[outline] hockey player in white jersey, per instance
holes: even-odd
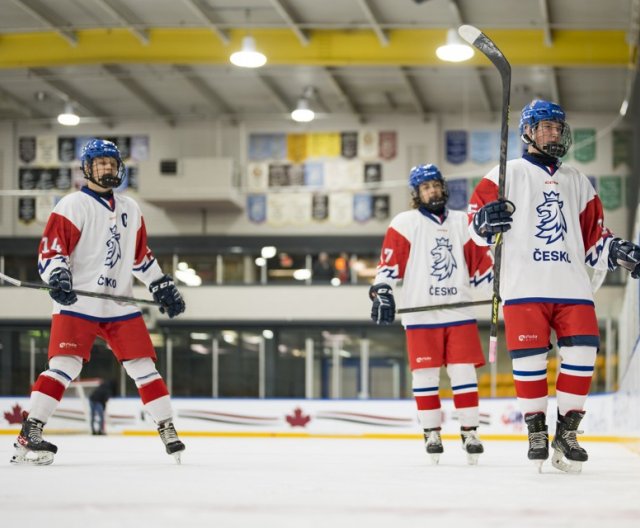
[[[498,200],[498,167],[491,170],[477,185],[469,205],[469,231],[478,244],[494,244],[498,234],[502,232],[503,241],[500,283],[507,347],[511,356],[516,393],[528,429],[529,443],[528,458],[540,467],[549,456],[548,427],[546,421],[548,393],[547,364],[551,329],[555,330],[561,363],[557,383],[557,422],[553,444],[552,465],[562,471],[579,472],[589,455],[577,440],[600,341],[590,279],[585,264],[599,270],[612,270],[621,265],[630,270],[635,279],[640,272],[640,247],[615,237],[604,225],[602,204],[588,178],[578,170],[561,162],[571,145],[571,133],[562,108],[554,102],[535,100],[524,107],[520,121],[520,134],[528,149],[521,158],[507,162],[504,199]]]
[[[472,241],[468,232],[466,214],[446,208],[448,195],[446,182],[434,164],[416,166],[410,171],[409,181],[412,191],[413,209],[399,214],[392,221],[385,236],[375,279],[368,294],[373,302],[371,316],[377,325],[391,324],[395,318],[395,303],[393,290],[398,280],[403,279],[401,306],[406,307],[452,304],[451,309],[405,313],[401,318],[406,332],[408,355],[412,376],[412,385],[420,422],[424,432],[426,451],[437,464],[443,449],[441,438],[442,413],[439,392],[440,367],[445,366],[451,381],[454,403],[461,426],[462,445],[470,464],[475,464],[484,449],[477,432],[479,424],[478,393],[476,368],[485,363],[475,319],[471,308],[456,308],[455,304],[472,300],[470,285],[488,285],[492,279],[492,256],[486,245],[481,247]]]
[[[52,464],[57,447],[42,438],[43,427],[55,410],[71,381],[78,377],[85,362],[89,361],[92,345],[97,336],[104,339],[135,383],[145,407],[156,423],[167,453],[175,456],[177,461],[185,447],[178,437],[172,421],[172,408],[167,387],[155,366],[156,355],[139,308],[135,305],[76,295],[72,288],[122,296],[132,296],[133,276],[143,282],[161,305],[160,311],[174,317],[185,311],[185,304],[170,276],[165,275],[148,247],[144,221],[137,203],[129,197],[113,193],[112,189],[121,185],[124,173],[124,165],[115,143],[94,138],[85,145],[82,155],[82,168],[87,184],[80,190],[61,199],[50,215],[40,243],[38,268],[42,279],[55,288],[49,292],[54,302],[48,357],[50,367],[40,374],[32,388],[28,414],[24,413],[22,428],[15,444],[16,450],[11,462],[19,464],[43,465]]]

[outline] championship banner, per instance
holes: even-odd
[[[53,135],[47,135],[45,136],[36,136],[36,157],[35,161],[37,165],[48,166],[57,165],[57,138]]]
[[[390,200],[389,195],[378,195],[372,197],[373,219],[380,221],[385,221],[389,219],[390,211]]]
[[[148,136],[131,136],[131,159],[137,161],[144,161],[148,160],[149,156],[149,140]]]
[[[333,225],[344,226],[351,224],[353,216],[353,198],[351,193],[333,193],[329,195],[329,220]]]
[[[310,224],[311,220],[312,198],[309,193],[288,193],[284,195],[289,204],[288,211],[288,219],[290,223],[297,226]]]
[[[58,158],[60,162],[67,163],[71,162],[75,160],[76,142],[76,138],[72,137],[60,136],[58,139]]]
[[[371,184],[380,183],[382,180],[382,163],[364,163],[364,182],[367,184]]]
[[[71,169],[69,168],[60,168],[57,170],[57,174],[54,178],[54,183],[55,189],[60,190],[67,190],[71,189],[72,180]],[[135,187],[137,190],[137,182]]]
[[[35,198],[19,198],[18,207],[18,217],[21,222],[25,223],[29,223],[35,220],[36,214],[35,212],[36,208]]]
[[[253,223],[265,223],[267,211],[266,212],[267,203],[265,194],[251,194],[247,196],[247,211],[248,219]]]
[[[20,137],[18,141],[19,158],[21,162],[26,163],[31,163],[35,161],[36,155],[36,137]]]
[[[288,181],[290,186],[297,186],[299,187],[304,186],[305,182],[304,175],[304,166],[301,164],[290,164],[286,166]]]
[[[447,185],[449,194],[449,198],[447,204],[448,207],[453,210],[457,210],[466,211],[468,205],[467,182],[467,178],[457,179],[447,180]]]
[[[268,177],[269,167],[267,163],[252,162],[247,164],[247,189],[250,191],[267,191],[269,182]]]
[[[586,163],[594,161],[596,157],[596,133],[595,129],[577,129],[573,131],[573,155],[575,160],[582,163]]]
[[[309,187],[324,187],[324,164],[321,162],[308,162],[303,165],[304,179],[304,184]]]
[[[354,194],[353,199],[353,219],[357,222],[365,222],[371,219],[373,212],[373,203],[372,198],[370,194]]]
[[[358,139],[358,151],[360,159],[374,159],[378,157],[379,143],[377,131],[371,130],[366,130],[360,132]]]
[[[397,133],[394,131],[379,131],[379,157],[384,160],[390,160],[395,158],[397,154]]]
[[[470,157],[472,161],[478,164],[485,164],[491,161],[497,161],[499,156],[500,142],[500,136],[499,132],[493,131],[471,131],[470,136],[469,145]]]
[[[361,188],[363,181],[363,171],[364,173],[363,161],[359,159],[343,160],[344,169],[343,167],[343,186],[351,188]]]
[[[35,217],[36,221],[42,223],[46,223],[49,217],[55,206],[57,199],[52,196],[38,196],[35,200]]]
[[[128,165],[126,168],[126,175],[125,182],[127,187],[135,190],[139,190],[139,171],[138,167]]]
[[[307,157],[307,147],[308,139],[306,134],[287,134],[287,159],[295,163],[303,162]]]
[[[467,157],[468,141],[468,132],[461,130],[453,130],[445,132],[446,158],[449,163],[454,164],[461,164],[466,161]]]
[[[633,149],[632,142],[633,137],[631,131],[627,130],[613,130],[613,152],[612,154],[613,158],[612,163],[615,170],[619,165],[624,164],[629,168],[631,168],[632,164]]]
[[[599,178],[599,195],[604,209],[609,210],[615,210],[621,207],[623,199],[622,194],[622,178],[619,176],[605,176]]]
[[[308,158],[337,158],[340,156],[341,148],[340,134],[332,132],[333,133],[312,133],[308,135]]]
[[[273,193],[268,195],[267,194],[266,216],[268,225],[276,227],[283,227],[288,221],[288,196],[283,193]]]
[[[347,170],[346,165],[347,161],[340,159],[324,160],[324,187],[329,190],[339,189],[344,188],[347,177],[346,174]]]
[[[253,161],[274,160],[282,160],[286,159],[287,150],[286,139],[286,135],[279,133],[266,133],[264,134],[250,134],[249,139],[249,149],[248,158]]]
[[[272,163],[268,165],[268,187],[285,187],[290,185],[289,178],[288,164],[282,163]]]
[[[340,134],[341,144],[341,156],[345,158],[350,159],[357,157],[358,153],[358,132],[343,132]]]
[[[328,195],[324,194],[313,194],[311,204],[311,218],[315,221],[322,221],[328,219],[329,203],[329,199]]]

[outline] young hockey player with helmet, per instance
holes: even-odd
[[[406,307],[451,304],[451,309],[407,313],[402,316],[402,323],[406,331],[408,354],[412,376],[412,385],[420,422],[424,430],[425,446],[434,463],[438,463],[443,447],[440,433],[442,420],[439,386],[440,367],[445,366],[451,381],[454,402],[461,426],[462,445],[470,464],[475,464],[483,449],[477,430],[479,425],[478,392],[476,368],[485,364],[475,319],[472,309],[456,307],[456,303],[472,301],[470,285],[489,284],[492,279],[492,257],[487,247],[480,247],[470,240],[465,213],[446,208],[448,197],[447,185],[436,165],[429,164],[415,167],[410,171],[409,182],[412,191],[413,209],[399,214],[392,221],[385,236],[375,279],[368,294],[373,302],[371,318],[378,325],[392,324],[395,317],[395,302],[393,290],[397,281],[403,279],[402,305]]]
[[[571,133],[562,108],[553,102],[535,99],[521,110],[520,133],[527,149],[521,158],[507,162],[504,199],[498,199],[498,167],[491,170],[478,184],[469,204],[470,233],[478,244],[493,244],[500,232],[503,238],[500,290],[503,307],[507,347],[511,357],[516,394],[528,428],[529,442],[528,458],[540,467],[549,456],[549,439],[546,419],[548,394],[547,375],[547,356],[550,349],[550,330],[555,329],[561,363],[557,383],[557,422],[553,444],[552,465],[562,471],[579,472],[588,455],[577,439],[600,341],[591,283],[585,264],[600,270],[612,270],[621,265],[630,270],[635,279],[640,271],[640,247],[615,237],[604,225],[602,204],[588,178],[578,170],[560,161],[571,146]]]
[[[52,463],[57,447],[42,438],[43,427],[54,412],[70,382],[79,376],[84,362],[89,361],[92,345],[98,335],[105,340],[130,377],[134,380],[146,409],[157,424],[159,433],[168,454],[174,455],[178,461],[185,446],[178,438],[172,419],[172,408],[167,387],[155,367],[156,355],[140,311],[137,306],[108,300],[76,295],[72,288],[131,297],[134,276],[148,286],[155,300],[161,304],[160,311],[174,317],[185,311],[185,304],[171,277],[165,275],[148,247],[145,223],[137,203],[129,197],[113,193],[112,189],[120,185],[124,174],[124,164],[115,143],[93,138],[84,147],[81,162],[87,184],[79,191],[66,196],[58,202],[50,216],[40,243],[38,268],[41,278],[55,289],[49,291],[54,303],[48,356],[49,368],[40,374],[32,388],[29,413],[25,413],[12,462],[18,464],[45,465]]]

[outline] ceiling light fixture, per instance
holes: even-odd
[[[65,106],[64,111],[57,116],[57,120],[59,124],[66,126],[76,126],[80,123],[80,118],[75,112],[72,103],[66,103]]]
[[[298,101],[297,107],[291,113],[291,117],[294,121],[299,122],[308,122],[312,121],[315,117],[315,113],[309,106],[309,101],[306,97],[301,97]]]
[[[474,53],[473,48],[464,42],[459,36],[455,29],[449,29],[447,32],[447,40],[445,45],[441,46],[436,49],[436,54],[439,59],[448,62],[462,62],[468,60],[473,57]]]
[[[266,64],[267,60],[266,56],[262,53],[256,50],[256,46],[254,38],[248,35],[243,38],[241,51],[238,51],[231,54],[230,58],[230,62],[238,67],[251,68],[258,68]]]

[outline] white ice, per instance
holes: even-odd
[[[60,449],[52,466],[37,467],[9,465],[13,438],[2,435],[0,450],[0,527],[76,528],[146,527],[159,528],[198,527],[353,528],[465,527],[482,528],[519,527],[638,527],[640,522],[640,455],[616,443],[583,442],[591,457],[579,475],[560,473],[547,462],[541,475],[526,458],[526,441],[487,441],[478,466],[468,466],[459,441],[445,441],[445,451],[438,466],[431,465],[420,440],[385,440],[183,437],[187,447],[180,467],[165,453],[159,437],[48,436]]]

